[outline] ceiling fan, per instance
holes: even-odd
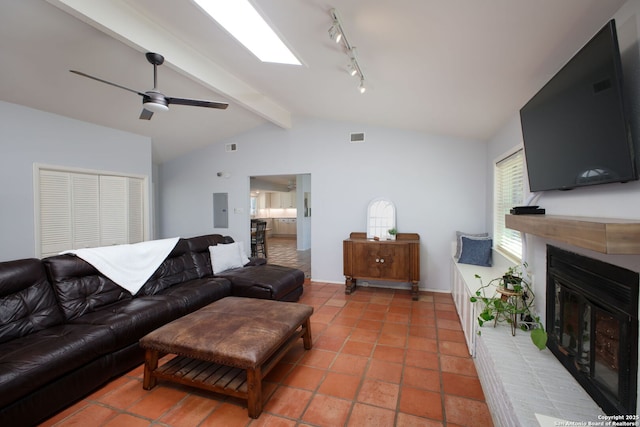
[[[143,108],[139,118],[145,120],[150,120],[154,112],[168,111],[170,104],[174,104],[209,108],[224,109],[228,107],[227,103],[200,100],[170,97],[164,95],[158,90],[157,79],[157,66],[162,65],[164,61],[164,57],[156,53],[148,52],[145,55],[149,63],[153,64],[154,70],[154,84],[153,89],[143,92],[131,89],[87,74],[76,70],[70,70],[70,72],[138,94],[142,96]]]

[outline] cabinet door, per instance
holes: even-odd
[[[282,192],[280,194],[279,192],[280,202],[279,207],[283,209],[288,208],[289,208],[290,202],[290,193]]]
[[[409,280],[409,245],[389,244],[380,244],[378,255],[380,260],[380,274],[382,278],[386,278],[392,280]]]
[[[380,263],[375,260],[379,260],[378,251],[381,244],[375,243],[365,243],[353,243],[353,277],[363,277],[376,278],[380,277]]]
[[[267,208],[266,194],[263,192],[257,195],[256,212],[257,215],[261,215],[260,211]]]
[[[267,203],[267,208],[280,208],[280,194],[276,192],[269,192],[266,197]]]

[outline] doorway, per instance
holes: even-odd
[[[295,175],[272,175],[250,176],[250,219],[261,219],[267,221],[267,243],[268,263],[301,269],[307,278],[311,278],[311,174],[299,174]]]

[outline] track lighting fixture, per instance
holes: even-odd
[[[359,77],[360,81],[360,85],[359,87],[360,93],[364,93],[366,89],[364,83],[365,77],[359,64],[356,57],[356,48],[351,45],[347,39],[336,9],[330,9],[330,15],[332,18],[332,25],[329,29],[330,38],[338,43],[342,42],[345,49],[345,53],[348,55],[350,60],[347,66],[347,69],[350,75]]]

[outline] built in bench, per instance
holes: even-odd
[[[500,277],[513,263],[498,252],[493,250],[493,267],[483,267],[457,263],[453,256],[451,262],[452,292],[469,350],[472,355],[490,412],[496,427],[517,427],[570,425],[566,420],[583,423],[598,422],[603,420],[604,413],[572,376],[553,355],[548,349],[540,351],[532,343],[528,332],[519,330],[512,337],[510,325],[498,324],[495,328],[490,325],[479,327],[477,317],[480,303],[471,303],[470,298],[482,284],[474,275],[479,274],[485,283],[496,277]]]

